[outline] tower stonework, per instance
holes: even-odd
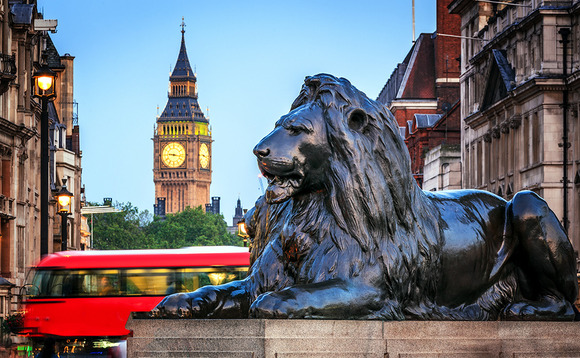
[[[198,104],[197,81],[195,74],[192,70],[188,59],[184,37],[184,24],[182,24],[182,33],[181,46],[177,61],[169,80],[169,86],[168,101],[161,115],[157,119],[153,140],[154,144],[153,169],[155,188],[155,201],[158,202],[160,198],[165,200],[165,213],[174,213],[184,210],[187,206],[192,207],[205,206],[210,200],[212,138],[209,126],[209,120],[205,117]]]

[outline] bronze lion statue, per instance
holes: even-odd
[[[289,113],[276,122],[275,129],[258,143],[254,149],[260,169],[269,182],[267,190],[246,217],[252,239],[252,265],[246,279],[218,286],[207,286],[190,293],[168,295],[150,314],[155,317],[232,318],[270,318],[479,320],[514,319],[572,320],[575,316],[574,301],[577,295],[576,266],[572,247],[559,221],[543,199],[529,191],[517,193],[510,202],[486,191],[464,190],[441,192],[425,192],[418,187],[411,173],[409,155],[394,117],[384,106],[368,98],[345,79],[322,74],[307,78]]]

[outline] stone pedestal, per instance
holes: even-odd
[[[580,323],[560,322],[467,322],[409,321],[401,322],[310,320],[266,320],[256,319],[234,320],[196,320],[142,319],[131,318],[126,326],[135,333],[128,340],[128,357],[199,357],[296,358],[319,357],[331,358],[372,357],[381,358],[472,357],[531,358],[580,357]]]

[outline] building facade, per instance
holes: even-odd
[[[70,249],[81,249],[80,222],[80,214],[82,193],[81,172],[81,157],[78,119],[74,111],[73,84],[73,69],[74,57],[68,55],[60,56],[50,39],[48,31],[56,29],[56,20],[44,20],[36,7],[36,1],[16,1],[0,0],[0,210],[0,274],[4,282],[9,282],[14,288],[5,295],[0,295],[0,306],[4,307],[7,300],[9,310],[2,308],[0,316],[4,317],[17,307],[18,297],[24,290],[27,269],[41,259],[41,215],[48,215],[48,252],[60,251],[62,246],[61,227],[61,218],[57,213],[56,202],[53,195],[62,187],[65,178],[68,190],[74,194],[67,223],[68,231],[66,247]],[[49,194],[48,213],[43,213],[41,209],[41,155],[41,108],[39,99],[33,97],[33,84],[32,75],[43,65],[48,65],[57,75],[55,85],[56,97],[48,103],[49,181]]]
[[[437,28],[435,33],[421,34],[414,43],[406,57],[395,69],[376,100],[389,108],[397,120],[411,157],[411,169],[418,184],[423,186],[425,159],[428,151],[439,145],[458,145],[460,141],[459,92],[459,67],[460,41],[458,37],[460,33],[460,17],[454,14],[449,14],[447,7],[451,0],[437,0]]]
[[[578,123],[580,96],[580,27],[580,0],[562,1],[524,0],[499,3],[468,0],[453,0],[449,7],[451,13],[461,15],[461,54],[462,179],[463,187],[488,190],[509,200],[516,192],[524,189],[533,191],[545,199],[561,221],[576,249],[580,248],[580,166],[580,130]]]
[[[197,81],[196,76],[189,63],[185,44],[183,24],[182,31],[181,47],[175,67],[169,79],[169,86],[168,101],[161,115],[157,119],[153,140],[154,144],[154,167],[153,171],[155,187],[156,203],[155,213],[162,216],[166,213],[176,213],[188,207],[204,206],[210,202],[210,190],[212,167],[212,139],[208,121],[202,112],[198,103]]]

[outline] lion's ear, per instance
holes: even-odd
[[[368,117],[366,113],[361,109],[356,109],[352,111],[351,111],[349,115],[348,122],[349,128],[353,129],[352,130],[360,132],[361,131],[365,128],[368,122]]]

